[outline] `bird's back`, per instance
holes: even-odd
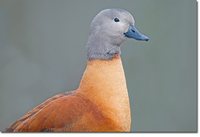
[[[118,127],[113,123],[111,119],[105,117],[95,104],[85,97],[77,93],[77,91],[73,91],[60,94],[59,94],[47,100],[43,103],[36,107],[14,123],[7,129],[7,132],[96,132],[107,131],[120,130],[120,127]]]

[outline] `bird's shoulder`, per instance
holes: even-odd
[[[7,132],[62,132],[66,131],[67,132],[71,131],[73,132],[88,131],[86,132],[93,131],[102,131],[106,130],[111,131],[119,127],[109,118],[110,117],[105,116],[99,106],[96,105],[95,102],[89,99],[85,96],[82,94],[77,93],[77,89],[75,91],[59,94],[50,98],[27,113],[13,124],[7,129]],[[121,126],[119,129],[121,130]]]
[[[7,132],[14,132],[12,131],[21,132],[32,132],[41,130],[45,130],[51,127],[61,127],[69,125],[80,118],[87,109],[88,100],[85,99],[81,96],[76,94],[76,91],[69,91],[71,92],[66,92],[59,94],[56,95],[48,99],[27,113],[22,117],[10,126],[7,130]]]

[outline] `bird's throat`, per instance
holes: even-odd
[[[87,45],[87,54],[88,60],[109,60],[113,59],[113,57],[117,54],[121,55],[121,51],[120,47],[121,43],[119,42],[113,43],[108,40],[104,38],[100,37],[101,35],[98,38],[97,36],[95,37],[92,35],[89,39]],[[113,39],[112,40],[113,42]]]
[[[90,60],[87,62],[87,66],[83,76],[80,84],[81,94],[96,103],[95,105],[101,108],[99,110],[103,110],[103,114],[109,118],[113,119],[116,123],[121,124],[124,129],[128,131],[130,128],[130,109],[129,100],[126,83],[124,72],[120,56],[119,55],[115,55],[111,60]]]

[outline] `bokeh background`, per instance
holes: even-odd
[[[134,15],[138,29],[150,37],[150,42],[140,42],[133,40],[127,40],[122,47],[122,57],[128,86],[132,112],[132,132],[195,132],[197,129],[197,4],[195,0],[92,0],[8,0],[0,0],[0,130],[3,130],[29,110],[55,94],[61,92],[74,89],[78,86],[86,64],[86,46],[89,30],[89,25],[93,17],[101,10],[107,8],[122,8],[128,10]]]

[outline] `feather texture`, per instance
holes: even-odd
[[[120,57],[118,56],[110,60],[94,60],[88,61],[86,69],[78,89],[70,92],[61,93],[47,100],[30,111],[21,118],[11,125],[7,130],[7,132],[126,132],[130,131],[130,109],[129,102],[124,73]]]

